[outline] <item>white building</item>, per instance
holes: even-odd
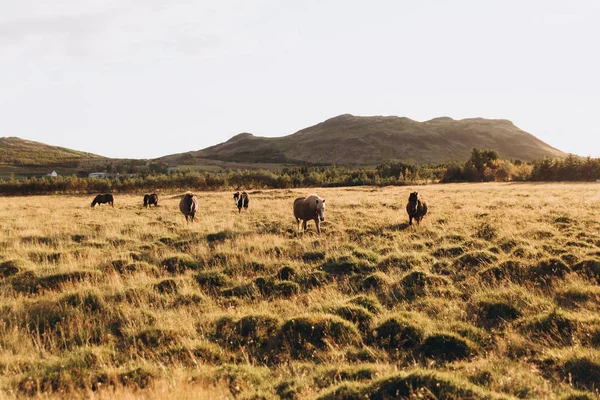
[[[91,178],[105,178],[107,177],[107,173],[105,172],[92,172],[94,173],[90,173],[89,176]]]
[[[52,171],[52,172],[47,174],[46,176],[51,177],[57,177],[58,175],[56,171]]]

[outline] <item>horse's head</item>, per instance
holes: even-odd
[[[419,196],[418,192],[411,192],[409,196],[409,200],[410,207],[416,211],[417,209],[418,204]]]
[[[233,197],[234,200],[236,207],[240,198],[240,192],[238,191],[239,192],[235,192],[233,196]]]
[[[325,219],[324,210],[325,212],[325,199],[319,198],[317,195],[315,200],[316,204],[316,210],[319,217],[320,221],[324,221]]]

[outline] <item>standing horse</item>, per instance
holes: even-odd
[[[325,220],[324,212],[325,208],[325,200],[315,194],[307,197],[295,199],[293,206],[294,216],[298,224],[298,231],[300,232],[302,221],[302,227],[304,231],[307,229],[307,221],[314,220],[315,222],[317,232],[320,236],[321,231],[320,226],[320,222]]]
[[[414,218],[418,224],[427,213],[428,209],[426,202],[421,198],[417,191],[410,193],[408,202],[406,206],[406,210],[408,214],[409,218],[409,225],[412,225],[412,219]]]
[[[245,191],[240,194],[239,190],[238,192],[234,193],[234,201],[238,209],[238,212],[241,212],[242,207],[247,210],[249,205],[249,196]]]
[[[144,207],[149,208],[150,206],[151,205],[158,206],[158,195],[154,193],[150,194],[145,194],[144,197],[143,201]]]
[[[198,209],[198,199],[192,192],[187,192],[182,198],[179,204],[180,211],[185,217],[187,222],[194,222],[195,216]]]
[[[106,194],[100,194],[95,197],[91,204],[91,207],[93,207],[97,204],[105,204],[107,203],[114,207],[114,199],[113,195],[109,193],[104,193]]]

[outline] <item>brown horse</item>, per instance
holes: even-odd
[[[185,217],[187,222],[194,222],[195,216],[198,209],[198,199],[192,192],[186,192],[183,196],[179,204],[180,211]]]
[[[240,194],[239,190],[238,192],[234,193],[234,201],[238,209],[238,212],[241,212],[242,207],[247,210],[249,205],[249,197],[247,193],[245,191]]]
[[[150,194],[145,194],[144,197],[143,201],[144,207],[149,208],[150,206],[151,205],[158,206],[158,195],[154,193]]]
[[[428,209],[426,202],[421,198],[417,191],[410,193],[408,202],[406,206],[406,210],[408,214],[409,218],[409,225],[412,225],[412,219],[414,218],[418,224],[427,213]]]
[[[91,204],[91,207],[93,207],[97,204],[105,204],[107,203],[114,207],[114,198],[112,194],[108,193],[103,193],[105,194],[100,194],[96,196]]]
[[[301,221],[303,230],[307,230],[307,221],[314,219],[318,235],[320,235],[321,231],[320,226],[320,222],[325,220],[324,212],[325,208],[325,200],[315,194],[307,197],[295,199],[293,207],[295,217],[298,224],[298,230],[300,233],[301,227]]]

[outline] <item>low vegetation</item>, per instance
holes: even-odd
[[[86,172],[55,177],[31,176],[27,179],[16,179],[12,177],[0,181],[0,193],[6,195],[56,194],[79,193],[116,192],[122,193],[161,190],[186,190],[191,187],[206,191],[224,190],[230,188],[264,189],[271,188],[285,189],[310,187],[387,186],[393,185],[400,186],[429,183],[536,181],[595,181],[600,179],[600,159],[583,158],[572,155],[558,159],[545,158],[527,163],[519,160],[502,160],[495,151],[474,149],[465,163],[417,164],[401,162],[387,162],[374,167],[341,167],[328,165],[314,166],[292,166],[280,164],[256,164],[243,170],[225,169],[218,172],[202,170],[186,165],[169,172],[168,164],[153,163],[132,169],[120,169],[111,164],[111,168],[101,168],[109,171],[107,179],[88,178]],[[477,237],[488,240],[496,234],[493,227],[483,222],[479,228]],[[261,165],[267,169],[259,169]],[[2,174],[0,164],[0,178]]]
[[[470,185],[434,185],[417,187],[431,209],[421,224],[409,226],[404,206],[413,187],[318,188],[318,194],[328,200],[320,237],[310,223],[307,233],[297,234],[291,202],[307,190],[250,190],[250,210],[239,213],[228,192],[197,192],[201,204],[196,223],[187,224],[178,209],[179,194],[159,191],[160,207],[144,209],[141,195],[115,194],[115,208],[104,205],[90,208],[91,196],[0,197],[0,398],[32,397],[119,398],[353,399],[357,398],[598,399],[600,395],[600,222],[597,184],[508,184],[486,183]]]

